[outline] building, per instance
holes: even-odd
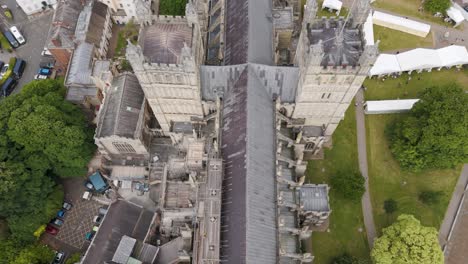
[[[143,91],[135,75],[128,73],[123,73],[115,77],[105,96],[104,102],[99,112],[97,129],[94,138],[99,151],[107,160],[117,162],[121,165],[132,164],[147,164],[149,157],[149,137],[144,130],[145,125],[148,121],[146,106]]]
[[[94,57],[104,59],[108,51],[109,41],[112,36],[112,24],[110,10],[104,3],[91,1],[84,7],[79,16],[75,32],[75,42],[77,43],[86,42],[94,45],[95,51]]]
[[[31,15],[50,9],[55,9],[57,5],[57,0],[16,0],[17,4],[28,16]]]
[[[75,29],[78,21],[79,15],[83,8],[82,1],[68,0],[58,1],[56,10],[55,10],[51,25],[46,43],[46,47],[56,60],[55,68],[59,74],[65,74],[72,56],[75,45],[74,38],[75,40]]]
[[[125,24],[132,20],[139,24],[151,20],[152,12],[151,8],[152,0],[98,0],[105,4],[110,8],[112,13],[112,17],[116,24]]]

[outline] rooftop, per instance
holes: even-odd
[[[320,44],[321,42],[324,54],[321,64],[323,66],[357,66],[359,62],[359,59],[365,45],[365,41],[363,39],[361,30],[358,28],[351,28],[351,22],[345,23],[344,18],[323,18],[311,24],[308,24],[308,37],[311,45]]]
[[[124,201],[117,201],[110,206],[106,215],[96,235],[88,249],[83,260],[83,264],[107,263],[111,262],[123,236],[129,236],[138,240],[143,241],[149,228],[153,217],[153,213],[135,205]]]
[[[144,93],[135,75],[131,73],[124,73],[116,77],[115,77],[109,90],[100,113],[96,135],[97,138],[115,135],[130,138],[137,138],[139,131],[138,129],[141,117],[142,119],[141,112],[144,106]]]
[[[91,3],[84,7],[83,11],[80,13],[75,32],[75,36],[77,40],[81,41],[85,41],[94,45],[99,46],[101,41],[103,31],[105,26],[108,9],[107,5],[100,2],[91,2]]]
[[[83,8],[81,1],[71,0],[65,0],[63,1],[58,1],[55,11],[51,27],[50,28],[48,38],[46,45],[48,49],[61,48],[67,48],[74,49],[74,37],[75,29],[78,19],[80,13]],[[52,41],[55,39],[57,41]]]
[[[191,48],[192,42],[192,28],[186,23],[163,23],[157,22],[152,25],[145,27],[143,33],[140,37],[140,44],[143,50],[143,54],[149,61],[153,63],[176,64],[181,64],[181,59],[182,49],[185,45]]]
[[[94,84],[91,78],[92,70],[93,49],[94,49],[93,45],[88,43],[83,42],[78,45],[73,55],[69,69],[67,75],[66,84],[71,85],[69,84],[84,85],[92,85]]]
[[[300,199],[305,211],[310,211],[327,212],[330,210],[329,205],[328,190],[328,186],[323,184],[305,184],[301,187],[300,191]]]

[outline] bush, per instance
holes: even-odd
[[[6,38],[5,38],[3,34],[0,34],[0,40],[1,48],[7,50],[12,50],[12,48],[10,44]]]
[[[434,191],[428,190],[430,191],[424,191],[419,194],[419,200],[425,204],[429,205],[434,204],[436,204],[440,202],[440,199],[443,194],[443,192],[441,191]]]
[[[332,259],[331,264],[362,264],[366,263],[362,260],[357,259],[359,258],[354,257],[347,253],[345,253]]]
[[[65,264],[73,264],[78,263],[81,259],[81,254],[79,253],[75,253],[73,254],[66,260]]]
[[[393,199],[389,199],[384,201],[384,209],[387,214],[391,214],[396,211],[398,206],[397,207],[397,202]]]
[[[337,172],[331,179],[331,184],[334,189],[342,196],[347,199],[354,201],[359,201],[364,193],[365,191],[365,185],[364,187],[365,179],[361,175],[361,174],[356,172],[352,173],[346,172]]]

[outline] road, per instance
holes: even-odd
[[[369,190],[368,166],[367,159],[366,137],[365,118],[363,106],[364,96],[361,88],[356,95],[355,100],[357,102],[356,111],[357,137],[358,151],[358,155],[359,167],[362,175],[365,179],[365,188],[366,190],[362,198],[362,208],[367,235],[369,247],[372,248],[376,235],[375,223],[374,223],[372,207]]]
[[[25,70],[22,77],[19,81],[13,93],[19,92],[24,85],[32,81],[39,67],[39,64],[41,60],[41,53],[45,45],[49,30],[53,14],[53,12],[49,11],[36,17],[28,18],[21,9],[17,8],[15,0],[7,0],[6,3],[13,13],[14,19],[13,21],[9,21],[4,17],[3,13],[0,13],[0,23],[3,28],[13,26],[17,26],[20,31],[26,39],[26,44],[19,47],[12,54],[5,53],[1,54],[0,58],[7,63],[8,59],[5,57],[13,56],[24,59],[27,63]]]

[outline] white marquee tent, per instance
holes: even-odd
[[[373,45],[375,44],[374,39],[373,23],[372,14],[369,14],[368,19],[367,17],[366,21],[363,26],[364,36],[366,43],[366,45]]]
[[[468,64],[468,52],[465,46],[460,46],[452,45],[438,49],[427,49],[419,48],[395,55],[391,54],[380,54],[369,73],[370,76],[381,75],[386,75],[394,73],[399,73],[409,71],[415,71],[430,70],[436,68],[459,66]]]
[[[322,9],[326,8],[334,10],[337,10],[338,15],[342,7],[342,2],[338,0],[325,0],[322,5]]]
[[[394,113],[398,113],[408,111],[413,107],[415,103],[419,101],[419,99],[403,99],[401,100],[387,100],[371,101],[367,101],[365,105],[365,113],[368,114],[379,114]]]
[[[455,22],[455,26],[458,26],[461,22],[465,21],[463,20],[465,19],[460,10],[457,9],[452,6],[450,8],[446,10],[447,15]]]
[[[423,23],[402,17],[396,16],[381,12],[375,11],[373,14],[373,23],[376,25],[382,26],[397,30],[422,37],[426,37],[430,31],[431,25]]]

